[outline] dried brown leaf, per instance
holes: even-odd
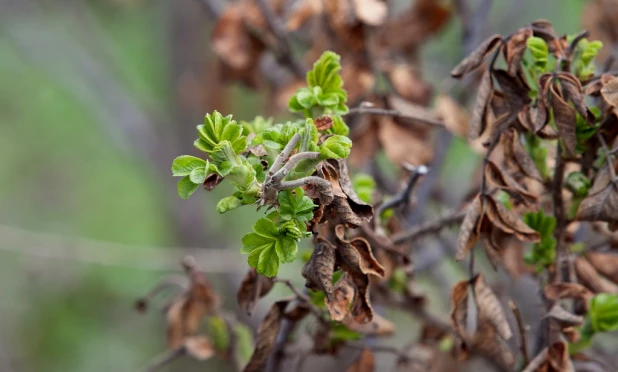
[[[372,351],[368,349],[364,349],[361,353],[358,359],[351,364],[346,370],[346,372],[373,372],[375,369],[375,359],[374,355]]]
[[[350,305],[354,298],[355,290],[350,276],[346,272],[335,285],[331,296],[325,298],[325,302],[330,314],[331,319],[335,321],[343,321],[345,317],[349,314]]]
[[[483,207],[480,196],[477,196],[470,206],[462,224],[457,241],[456,258],[458,261],[463,260],[468,252],[472,249],[479,239],[479,232],[478,227],[484,214]]]
[[[527,104],[531,101],[528,94],[529,89],[519,76],[511,76],[506,70],[494,70],[492,73],[494,77],[500,86],[507,104],[509,108],[509,112],[516,115]],[[500,116],[501,112],[495,115]]]
[[[372,26],[378,26],[382,25],[385,21],[388,15],[388,7],[386,3],[382,1],[378,0],[354,0],[354,10],[356,14],[357,19],[366,24]]]
[[[563,341],[554,344],[549,348],[548,353],[548,359],[550,367],[553,368],[553,371],[566,372],[573,372],[575,371],[570,357],[567,343]]]
[[[254,268],[250,268],[243,279],[237,292],[237,300],[240,307],[243,311],[249,315],[252,313],[256,305],[256,300],[257,300],[267,295],[274,286],[274,278],[269,278],[259,274],[257,272]]]
[[[343,323],[349,329],[367,336],[377,336],[379,337],[392,335],[395,330],[395,325],[391,322],[378,314],[374,314],[373,318],[370,322],[362,324],[357,323],[351,316],[346,317]]]
[[[510,234],[513,234],[523,241],[530,242],[540,242],[540,234],[534,230],[521,220],[521,218],[506,208],[503,204],[496,201],[491,197],[487,196],[484,203],[486,215],[490,222],[503,231]]]
[[[427,126],[423,126],[406,124],[405,126],[396,122],[391,117],[382,117],[379,122],[378,137],[379,141],[387,156],[394,164],[401,164],[405,162],[414,165],[427,164],[432,160],[433,154],[433,148],[429,139],[430,132],[427,130]]]
[[[318,170],[318,174],[325,179],[331,184],[331,194],[333,197],[332,201],[325,206],[323,219],[332,220],[335,223],[342,223],[354,228],[359,227],[366,221],[370,219],[373,213],[372,207],[365,203],[360,204],[355,202],[343,191],[341,181],[345,185],[349,184],[349,177],[341,178],[340,171],[343,169],[343,175],[347,177],[347,168],[341,168],[341,163],[335,161],[331,162],[323,162]],[[307,194],[314,199],[316,193],[310,189]],[[356,194],[352,194],[356,197]]]
[[[564,298],[572,298],[584,300],[586,302],[593,297],[593,293],[581,284],[573,283],[561,282],[559,283],[551,283],[546,286],[544,290],[545,296],[551,301],[557,301]]]
[[[557,75],[560,80],[563,94],[566,101],[571,101],[579,114],[590,124],[594,124],[595,120],[594,114],[588,109],[584,99],[583,88],[579,79],[572,74],[567,72],[562,72]]]
[[[524,27],[513,33],[506,43],[503,51],[507,64],[509,74],[515,76],[520,68],[520,62],[527,48],[527,39],[532,36],[532,29],[529,27]]]
[[[331,116],[329,115],[322,115],[313,122],[318,130],[319,131],[323,131],[327,130],[331,128],[333,124],[333,120]]]
[[[215,354],[215,350],[214,345],[210,342],[208,338],[204,336],[193,336],[185,339],[184,344],[184,348],[189,355],[198,360],[207,360]]]
[[[563,98],[559,92],[556,84],[551,84],[549,90],[551,105],[554,115],[554,120],[563,141],[565,149],[569,155],[573,155],[577,144],[576,131],[576,112]]]
[[[357,237],[349,241],[345,240],[344,233],[346,228],[342,225],[337,225],[335,229],[337,238],[337,252],[347,265],[363,274],[369,275],[370,274],[380,277],[384,276],[384,269],[380,263],[374,257],[369,244],[364,238]]]
[[[488,320],[495,328],[500,336],[506,340],[511,339],[512,333],[505,316],[502,306],[500,302],[487,283],[482,272],[475,277],[473,286],[475,294],[475,299],[480,310],[482,317]]]
[[[618,284],[618,255],[610,253],[588,252],[584,255],[590,263],[594,266],[597,271],[612,281]]]
[[[618,105],[618,77],[614,77],[606,83],[600,91],[601,95],[606,103],[610,106],[615,109]]]
[[[437,116],[443,120],[448,131],[460,137],[465,137],[469,132],[470,116],[459,103],[449,96],[442,94],[436,98],[435,105],[435,109]]]
[[[602,277],[592,265],[584,258],[579,257],[575,259],[575,267],[578,279],[585,286],[595,293],[611,293],[618,294],[618,285]]]
[[[527,176],[537,180],[542,180],[540,173],[533,160],[520,141],[518,133],[513,127],[503,132],[501,138],[504,148],[504,154],[506,159],[513,162],[520,171]]]
[[[605,189],[595,194],[589,196],[584,199],[579,206],[576,218],[582,221],[602,221],[614,224],[618,222],[618,187],[610,183]]]
[[[260,372],[264,370],[267,360],[270,355],[279,331],[284,311],[289,302],[290,301],[285,300],[274,303],[258,328],[254,351],[247,365],[244,369],[244,372]]]
[[[469,55],[451,70],[451,76],[455,78],[460,78],[480,65],[487,56],[502,42],[502,38],[499,34],[495,34],[485,40]]]
[[[583,316],[576,315],[564,309],[559,303],[555,303],[547,314],[546,316],[553,319],[559,323],[562,328],[573,326],[583,325],[584,320]]]
[[[223,177],[215,173],[214,173],[207,176],[203,184],[204,189],[207,191],[212,191],[215,187],[217,185],[223,180]]]
[[[332,282],[332,278],[335,266],[335,247],[325,239],[319,237],[315,243],[315,247],[310,259],[305,265],[302,270],[302,275],[307,279],[306,287],[315,290],[322,290],[326,296],[325,301],[332,301],[333,291]]]
[[[522,186],[510,175],[502,170],[492,161],[488,161],[485,174],[489,182],[498,188],[508,193],[513,197],[522,201],[529,207],[534,206],[537,202],[537,197]]]
[[[328,161],[337,169],[339,177],[338,178],[341,189],[347,198],[348,203],[356,215],[366,222],[370,221],[374,214],[373,205],[366,203],[360,199],[353,187],[350,179],[349,172],[346,161],[343,159],[336,160],[332,159]]]
[[[486,128],[485,121],[486,123],[487,110],[491,107],[489,103],[492,99],[494,92],[492,76],[490,70],[486,70],[483,74],[478,90],[477,96],[470,121],[468,139],[471,142],[481,137]]]

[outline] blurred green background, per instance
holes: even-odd
[[[245,210],[218,217],[214,209],[216,195],[200,192],[188,201],[178,199],[169,167],[175,155],[196,153],[192,145],[196,126],[206,112],[215,109],[247,120],[262,112],[264,97],[237,85],[224,86],[219,82],[217,65],[207,43],[213,22],[200,0],[0,0],[0,371],[137,371],[165,348],[164,315],[154,311],[142,316],[132,310],[133,301],[165,274],[179,272],[178,260],[186,253],[194,253],[221,293],[234,293],[247,259],[238,253],[239,236],[248,230],[253,216]],[[559,34],[579,31],[582,0],[505,1],[494,1],[486,33],[509,33],[535,18],[550,18]],[[437,38],[430,40],[423,52],[427,80],[438,85],[461,56],[459,27],[456,20]],[[458,141],[443,171],[446,180],[470,177],[466,148]],[[168,367],[168,371],[216,370],[222,366],[214,360],[199,364],[185,359]],[[282,276],[297,278],[298,269],[288,265]],[[233,296],[225,299],[231,309],[236,305]]]

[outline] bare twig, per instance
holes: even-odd
[[[390,200],[379,207],[377,215],[380,216],[385,210],[393,208],[401,205],[405,205],[409,202],[411,193],[414,187],[420,178],[428,172],[428,168],[423,165],[412,168],[412,172],[405,187],[400,193],[396,195]]]
[[[426,235],[436,233],[445,228],[451,225],[457,224],[462,222],[467,212],[467,207],[466,209],[454,211],[439,219],[419,225],[395,234],[391,238],[392,244],[400,244],[404,242],[410,242],[420,238]]]
[[[320,152],[301,152],[292,156],[281,169],[276,172],[272,177],[272,182],[277,183],[281,182],[285,177],[300,161],[308,159],[316,159],[320,156]]]
[[[269,170],[267,177],[267,179],[273,177],[274,173],[280,170],[284,162],[290,155],[298,143],[301,139],[301,134],[296,133],[290,140],[286,145],[279,155],[278,155],[273,164]]]
[[[274,282],[283,284],[286,286],[294,293],[298,300],[303,302],[309,307],[310,311],[317,315],[319,320],[323,320],[323,315],[326,313],[315,305],[314,305],[310,298],[306,294],[301,291],[297,289],[291,281],[286,279],[274,278]]]
[[[305,78],[306,70],[302,63],[296,57],[293,52],[287,30],[285,28],[274,12],[265,0],[256,0],[259,7],[267,22],[269,27],[277,39],[279,46],[279,51],[275,51],[275,54],[278,60],[283,64],[288,66],[292,72],[299,78],[303,79]]]
[[[368,114],[384,116],[389,116],[401,119],[413,121],[417,123],[426,124],[436,126],[443,126],[445,125],[443,121],[426,117],[406,115],[397,110],[393,109],[386,109],[374,107],[365,106],[361,106],[354,108],[350,109],[346,116],[357,114]]]
[[[526,331],[521,314],[517,306],[514,301],[510,300],[508,303],[515,316],[517,322],[520,338],[520,350],[522,354],[524,367],[529,364],[529,357],[527,349],[527,344]]]
[[[300,179],[289,181],[284,181],[280,182],[277,188],[280,190],[290,189],[300,187],[307,185],[313,184],[317,185],[322,188],[330,188],[331,184],[326,180],[322,178],[315,176],[309,176]]]
[[[180,347],[172,350],[167,350],[156,357],[153,360],[144,370],[146,372],[152,372],[156,371],[170,363],[175,360],[181,356],[185,355],[186,351],[184,347]]]

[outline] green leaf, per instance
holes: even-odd
[[[257,268],[258,273],[268,277],[273,277],[277,275],[280,263],[280,259],[277,251],[274,245],[271,245],[260,252],[258,261]]]
[[[239,366],[242,370],[248,362],[254,350],[254,345],[253,334],[251,330],[243,323],[237,322],[234,326],[234,331],[236,338],[236,345],[235,349],[240,366]]]
[[[242,135],[243,130],[242,126],[237,123],[233,120],[231,115],[223,117],[219,112],[215,111],[211,114],[207,114],[204,120],[204,124],[197,126],[199,137],[194,143],[195,147],[203,151],[210,153],[214,151],[216,146],[223,141],[229,141],[234,152],[237,154],[241,153],[246,147],[246,137]]]
[[[213,342],[215,348],[218,352],[223,353],[227,352],[230,346],[231,340],[227,325],[224,319],[218,316],[213,316],[208,319],[208,334]]]
[[[179,197],[183,199],[188,199],[197,189],[199,185],[191,181],[190,176],[186,176],[180,180],[177,185],[177,189]]]
[[[285,263],[289,263],[294,261],[297,255],[298,251],[298,247],[296,241],[292,239],[285,237],[287,238],[278,239],[275,245],[275,249],[278,257],[281,262]]]
[[[320,149],[321,157],[326,159],[330,158],[332,159],[347,158],[350,152],[352,145],[352,141],[347,137],[339,135],[335,135],[326,139],[322,145]]]
[[[202,168],[196,168],[192,170],[189,176],[191,181],[192,182],[196,184],[201,184],[205,181],[207,173],[207,171],[205,167],[200,167]]]
[[[304,195],[302,188],[297,188],[294,193],[290,190],[286,190],[279,192],[278,197],[280,217],[285,220],[297,219],[301,221],[307,222],[313,218],[313,210],[315,206],[310,198]]]
[[[353,188],[361,200],[367,203],[371,203],[376,186],[374,179],[370,175],[363,173],[357,173],[353,178],[352,182]]]
[[[353,341],[358,340],[363,338],[363,335],[361,333],[351,330],[341,323],[336,322],[332,327],[330,335],[332,343],[336,343],[344,341]]]
[[[280,234],[278,229],[273,221],[267,218],[261,218],[254,224],[253,228],[254,232],[259,235],[265,237],[276,239],[278,238]]]
[[[618,296],[614,294],[601,293],[596,295],[590,300],[589,305],[588,317],[590,319],[593,330],[598,332],[602,332],[618,330]]]
[[[171,168],[173,176],[181,176],[183,177],[189,175],[194,169],[198,168],[202,168],[206,169],[208,165],[208,162],[202,159],[195,157],[187,155],[183,155],[178,157],[174,160]]]
[[[567,189],[571,191],[574,195],[578,197],[582,197],[587,195],[589,190],[592,185],[591,181],[581,172],[570,172],[566,178],[565,183]]]
[[[537,270],[553,264],[555,257],[556,240],[553,235],[556,225],[556,218],[550,215],[545,215],[543,210],[541,209],[536,213],[530,212],[524,215],[523,221],[530,226],[534,230],[539,232],[541,236],[541,242],[533,244],[532,249],[525,257],[526,262],[537,266]]]
[[[340,135],[347,136],[349,133],[349,129],[343,119],[340,115],[332,115],[333,123],[333,125],[329,130],[330,133]]]
[[[222,214],[229,211],[237,208],[242,205],[242,200],[235,196],[231,196],[223,198],[219,201],[216,207],[217,212]]]
[[[314,104],[316,101],[314,94],[310,89],[306,88],[300,88],[296,94],[296,99],[300,106],[304,108],[311,108]]]
[[[534,61],[536,67],[542,70],[545,68],[548,62],[549,51],[546,43],[544,39],[537,37],[533,36],[527,39],[527,46],[530,51]]]

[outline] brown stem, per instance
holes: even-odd
[[[562,268],[562,263],[566,261],[568,253],[562,241],[566,225],[566,218],[564,210],[564,203],[562,195],[562,190],[566,163],[563,158],[561,145],[558,141],[556,153],[556,162],[552,186],[553,208],[554,216],[556,219],[556,228],[554,232],[554,236],[557,242],[556,249],[556,259],[555,263],[556,273],[555,281],[563,281]],[[568,275],[564,276],[568,278]]]
[[[428,168],[424,164],[413,169],[405,188],[400,193],[395,196],[390,200],[379,207],[377,215],[380,216],[385,210],[393,208],[403,204],[404,205],[408,203],[413,189],[416,184],[420,178],[428,172]]]
[[[517,322],[519,332],[520,340],[520,350],[522,354],[524,367],[529,364],[529,356],[527,350],[527,346],[526,331],[521,314],[516,304],[511,300],[508,301],[509,306],[513,312]]]
[[[386,109],[374,107],[361,106],[354,108],[350,109],[348,113],[345,116],[357,114],[368,114],[384,116],[389,116],[401,119],[413,121],[419,123],[436,126],[443,126],[445,125],[443,121],[426,117],[409,115],[401,113],[400,111],[392,109]]]
[[[274,278],[275,283],[281,283],[288,287],[294,293],[298,300],[304,302],[309,308],[309,310],[317,316],[319,320],[323,320],[323,315],[326,313],[315,305],[314,305],[310,298],[306,294],[301,291],[297,289],[291,281],[286,279]]]

